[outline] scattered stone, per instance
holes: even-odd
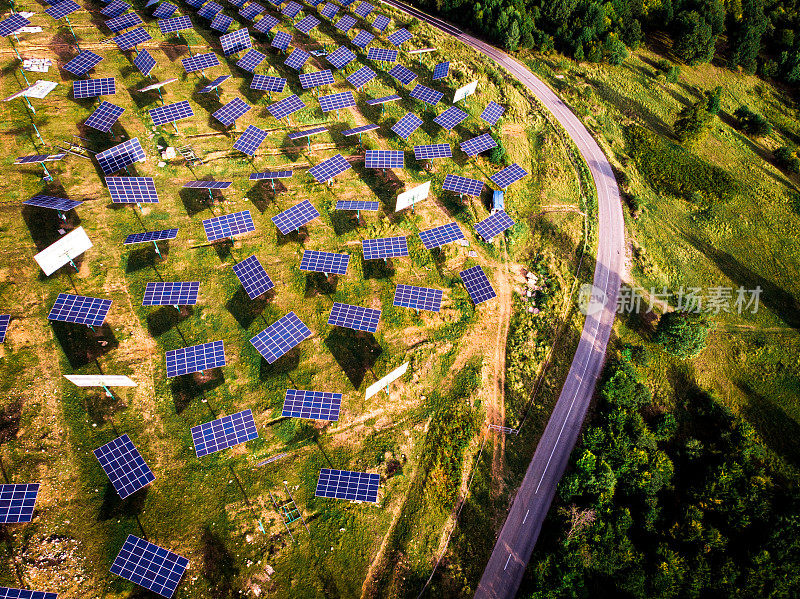
[[[161,161],[156,165],[161,168],[162,168],[166,166],[166,162],[162,161]]]
[[[167,160],[171,160],[177,158],[177,153],[175,147],[167,147],[161,154],[162,159]]]

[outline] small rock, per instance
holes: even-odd
[[[156,165],[161,168],[162,168],[166,166],[166,162],[162,161],[161,161]]]

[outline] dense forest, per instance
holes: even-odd
[[[420,7],[436,12],[490,39],[512,52],[523,47],[545,52],[555,50],[581,61],[620,63],[627,55],[628,49],[635,49],[644,41],[645,35],[667,35],[671,40],[671,51],[675,57],[689,64],[720,60],[729,66],[792,84],[800,83],[800,0],[600,0],[414,0]]]

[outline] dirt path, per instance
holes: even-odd
[[[495,278],[500,309],[497,318],[497,333],[495,339],[495,348],[492,363],[492,380],[496,382],[492,387],[491,397],[494,414],[489,423],[505,427],[505,384],[506,344],[510,323],[512,296],[507,252],[504,245],[502,270],[498,272]],[[493,481],[502,481],[502,472],[505,448],[505,434],[495,433],[493,446],[492,477]],[[495,492],[500,492],[500,485],[495,485]]]

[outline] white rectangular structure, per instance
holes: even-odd
[[[82,226],[78,228],[69,233],[34,256],[34,258],[44,272],[48,276],[73,259],[79,256],[93,246]]]
[[[428,198],[431,182],[429,181],[398,195],[396,205],[395,212],[399,211],[409,207],[416,203],[423,201]]]
[[[454,97],[453,102],[454,104],[470,95],[474,94],[477,88],[478,80],[476,80],[458,89],[454,93]]]
[[[104,387],[121,386],[125,387],[138,386],[135,382],[127,376],[123,375],[64,375],[64,377],[79,387]]]
[[[365,399],[368,399],[380,391],[388,387],[388,385],[404,375],[408,369],[409,362],[407,362],[370,386],[366,389]]]
[[[4,99],[4,101],[10,101],[19,97],[25,96],[25,97],[41,99],[45,98],[51,91],[57,87],[58,83],[44,80],[39,80],[34,84]]]

